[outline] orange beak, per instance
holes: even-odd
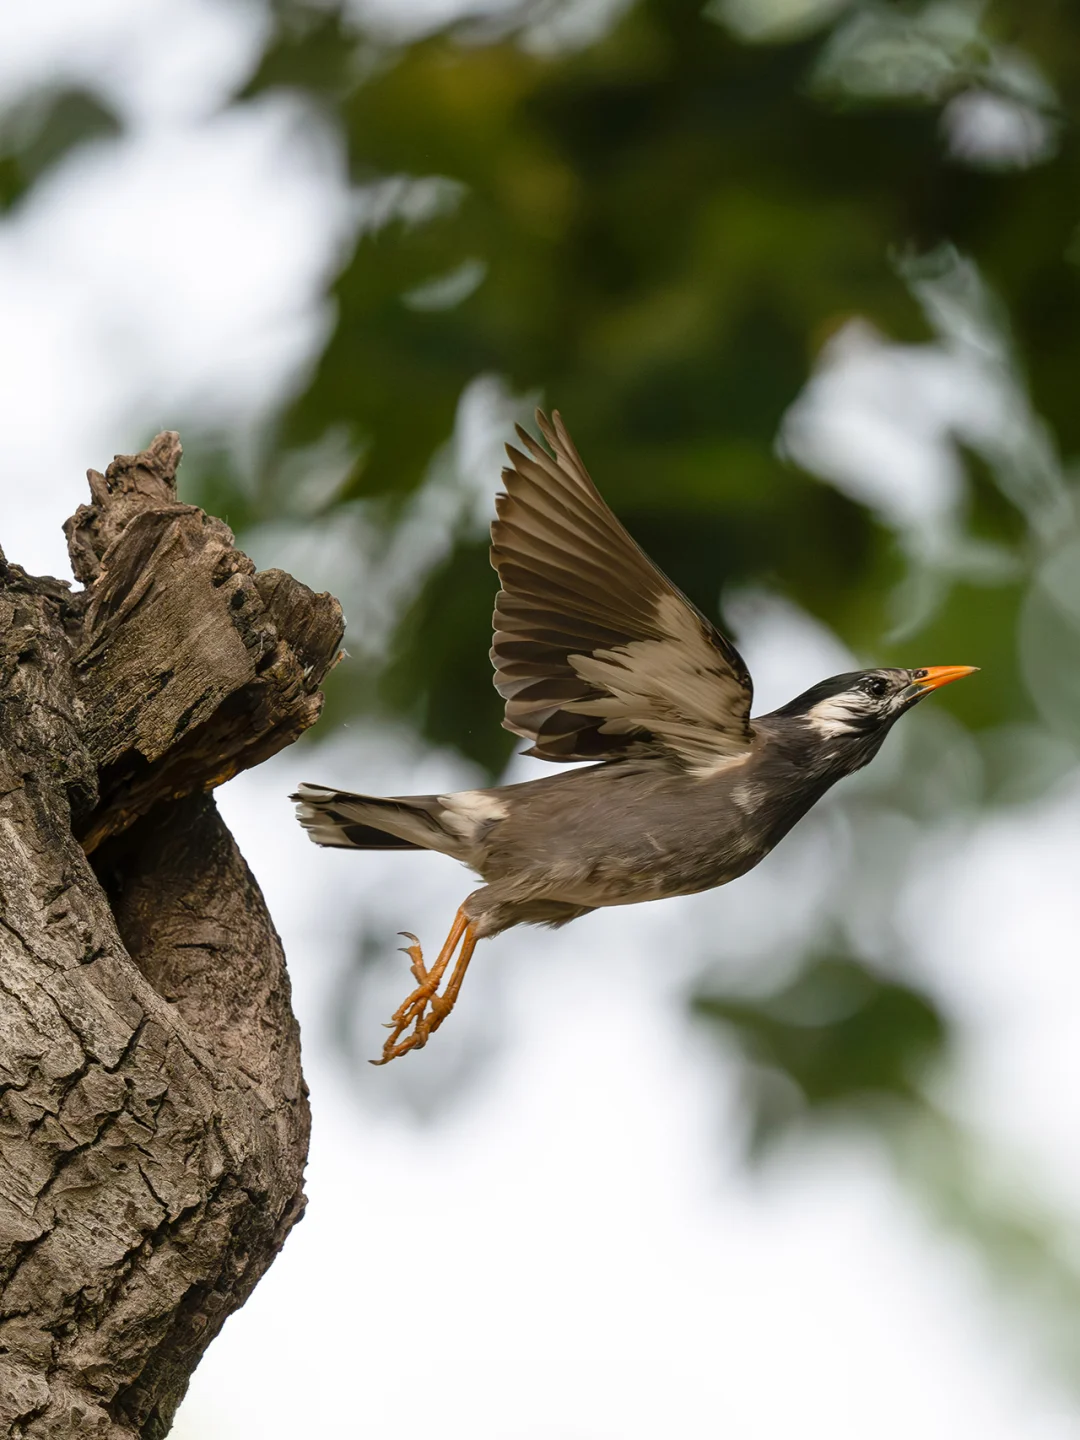
[[[976,672],[979,667],[965,666],[939,666],[913,671],[912,688],[923,694],[929,693],[957,680]]]

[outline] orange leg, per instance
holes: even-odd
[[[411,972],[419,984],[394,1013],[388,1027],[391,1033],[385,1042],[382,1057],[369,1063],[378,1065],[425,1045],[430,1034],[437,1030],[454,1006],[478,938],[463,910],[459,909],[447,939],[430,971],[425,966],[419,941],[408,932],[401,932],[414,943],[405,949],[411,960]],[[438,995],[438,986],[460,942],[461,949],[444,993]],[[405,1035],[410,1026],[414,1027],[411,1034]]]

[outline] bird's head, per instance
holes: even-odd
[[[897,718],[927,695],[947,684],[973,673],[977,666],[938,666],[915,669],[877,669],[847,673],[829,678],[805,692],[775,713],[802,720],[825,741],[853,741],[858,749],[869,749],[868,760]]]

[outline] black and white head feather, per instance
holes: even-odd
[[[925,671],[896,668],[886,668],[845,673],[822,681],[775,712],[779,716],[802,719],[821,737],[827,739],[862,736],[887,730],[894,721],[927,692],[915,683],[925,675]]]

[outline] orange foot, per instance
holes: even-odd
[[[410,956],[412,974],[419,984],[394,1013],[387,1027],[391,1032],[384,1045],[382,1057],[369,1063],[381,1065],[411,1050],[425,1045],[430,1034],[437,1030],[454,1006],[478,938],[463,910],[459,909],[448,937],[430,971],[425,967],[420,941],[409,932],[401,932],[412,944],[402,950]],[[461,949],[444,993],[438,994],[438,986],[460,942]]]

